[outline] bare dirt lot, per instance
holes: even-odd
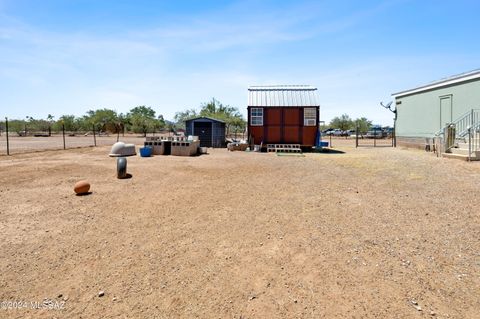
[[[60,134],[55,134],[49,137],[36,137],[32,136],[22,137],[11,133],[9,137],[9,142],[10,154],[28,153],[49,150],[63,150],[63,136]],[[88,135],[79,134],[75,136],[65,136],[65,145],[67,149],[92,146],[96,145],[99,146],[111,145],[117,141],[117,135],[113,134],[108,135],[94,136],[91,133]],[[142,144],[143,138],[139,135],[127,134],[124,136],[120,136],[121,140],[127,143],[131,143]],[[0,155],[6,155],[7,149],[6,135],[3,133],[0,137]]]
[[[426,152],[386,148],[353,148],[351,140],[336,145],[345,154],[307,154],[303,157],[211,150],[209,155],[194,157],[157,156],[152,158],[128,157],[128,171],[133,178],[122,180],[116,178],[115,159],[107,157],[108,146],[0,157],[0,274],[0,318],[441,318],[477,318],[480,307],[480,255],[479,198],[480,164],[437,158]],[[92,195],[74,196],[73,183],[85,178],[92,183]]]

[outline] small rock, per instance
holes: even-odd
[[[61,294],[58,294],[57,298],[62,298],[63,296],[63,294],[59,293]]]
[[[100,291],[98,294],[98,297],[102,297],[106,294],[105,293],[104,291]]]
[[[251,295],[249,298],[249,300],[257,299],[256,298],[256,296],[255,295]]]
[[[294,303],[297,303],[299,301],[296,299],[294,299]]]
[[[411,303],[416,310],[418,311],[422,311],[422,309],[420,305],[418,305],[418,302],[414,300],[411,300]]]
[[[432,316],[436,316],[436,314],[432,309],[430,312],[431,317]]]
[[[113,301],[115,302],[117,299],[116,297],[113,297],[112,300]]]
[[[67,301],[69,299],[68,296],[65,296],[63,299],[63,301]]]

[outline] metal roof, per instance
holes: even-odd
[[[480,68],[469,72],[467,72],[452,76],[424,85],[408,90],[406,90],[391,94],[394,97],[400,97],[426,91],[443,87],[468,81],[478,79],[480,78]]]
[[[225,123],[224,121],[217,119],[209,117],[195,117],[197,118],[192,118],[185,121],[186,122],[200,120],[206,120],[213,121],[221,123]]]
[[[320,105],[317,92],[317,88],[309,85],[274,85],[270,86],[250,86],[248,89],[249,92],[248,97],[248,106],[269,107],[315,107]]]

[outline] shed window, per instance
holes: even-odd
[[[251,111],[251,125],[254,126],[262,126],[263,124],[263,108],[252,108]]]
[[[315,126],[316,124],[316,108],[305,108],[304,111],[304,126]]]

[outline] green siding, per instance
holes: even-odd
[[[449,100],[442,99],[451,95],[451,116],[453,121],[472,109],[480,109],[480,78],[473,81],[461,83],[450,86],[417,93],[396,98],[397,107],[396,136],[411,137],[431,137],[442,128],[440,123],[444,122],[442,117],[449,119]],[[442,116],[440,109],[443,109]],[[397,103],[401,101],[401,105]]]

